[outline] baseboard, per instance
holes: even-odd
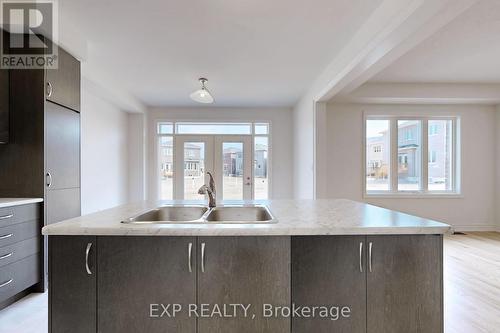
[[[500,226],[494,225],[455,225],[451,227],[454,231],[461,232],[475,232],[473,231],[482,232],[500,232]]]

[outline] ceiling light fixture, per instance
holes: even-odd
[[[209,104],[214,102],[214,98],[213,97],[205,86],[205,84],[208,80],[205,78],[199,78],[199,83],[200,81],[202,88],[190,94],[190,98],[195,101],[201,103]]]

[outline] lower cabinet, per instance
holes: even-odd
[[[64,332],[79,333],[96,332],[97,309],[96,304],[97,293],[96,250],[96,236],[49,236],[49,332]]]
[[[405,332],[409,333],[424,332],[435,333],[444,332],[443,313],[442,236],[432,235],[402,235],[397,237],[389,236],[367,236],[368,252],[372,247],[371,266],[367,274],[367,303],[368,307],[367,326],[367,333],[394,333]]]
[[[311,306],[320,305],[349,306],[351,315],[333,320],[321,318],[294,318],[292,326],[292,333],[319,332],[415,333],[420,332],[439,333],[443,331],[442,235],[393,235],[389,236],[340,236],[292,237],[292,303]]]
[[[196,319],[190,319],[187,311],[189,304],[196,304],[196,273],[194,264],[196,259],[195,237],[98,237],[98,319],[97,326],[99,332],[114,332],[127,333],[146,332],[150,333],[161,332],[173,332],[192,333],[196,332]],[[168,304],[179,304],[183,310],[172,317],[173,305],[169,306],[168,314],[164,313],[161,305],[168,306]],[[191,264],[189,259],[191,251]]]
[[[53,333],[68,332],[112,332],[240,333],[321,332],[370,333],[443,333],[442,235],[396,235],[392,236],[331,236],[197,237],[127,236],[123,237],[49,236],[49,310],[49,331]]]
[[[222,305],[241,304],[248,308],[246,312],[238,305],[235,318],[233,309],[228,312],[229,316],[215,316],[200,318],[198,322],[198,333],[252,333],[256,332],[279,333],[290,332],[290,319],[281,317],[263,317],[263,305],[268,304],[274,306],[290,306],[290,237],[269,237],[199,237],[198,246],[200,250],[198,278],[198,304],[217,304]]]
[[[301,236],[292,238],[292,299],[295,304],[311,307],[316,306],[339,307],[346,306],[350,307],[350,317],[333,320],[329,318],[321,318],[317,316],[309,318],[294,318],[292,324],[293,332],[305,332],[325,333],[336,332],[357,333],[366,332],[366,264],[364,248],[366,236]]]
[[[290,237],[135,237],[131,236],[117,237],[49,236],[50,265],[50,333],[67,332],[146,332],[150,333],[161,332],[191,333],[198,332],[256,332],[269,333],[290,332],[290,320],[286,318],[261,318],[261,308],[264,303],[286,305],[290,304]],[[232,304],[252,305],[247,310],[247,319],[242,307],[236,307],[238,318],[228,318],[234,311]],[[181,309],[174,314],[174,308]]]

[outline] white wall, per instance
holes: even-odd
[[[451,224],[463,230],[495,230],[496,216],[496,156],[498,147],[495,143],[496,135],[496,115],[495,108],[487,106],[457,105],[453,106],[389,105],[333,104],[329,104],[327,110],[327,131],[328,169],[326,182],[328,183],[328,198],[347,198],[401,211]],[[364,199],[362,186],[363,168],[363,112],[372,112],[389,115],[394,114],[417,115],[456,115],[461,117],[462,161],[462,197],[458,198],[402,199]]]
[[[158,187],[155,168],[156,154],[155,125],[158,120],[171,121],[229,121],[250,122],[254,121],[271,122],[271,191],[273,199],[288,198],[293,198],[293,160],[292,156],[293,136],[293,114],[291,109],[283,108],[215,108],[211,107],[205,108],[201,107],[199,108],[154,108],[148,111],[147,118],[149,132],[147,149],[148,199],[154,199],[157,197]]]
[[[97,89],[89,82],[83,79],[82,86],[81,137],[81,192],[82,214],[86,214],[125,203],[128,195],[128,158],[127,145],[128,115],[113,104],[101,97]]]
[[[315,156],[314,152],[315,146],[315,131],[314,102],[310,97],[305,95],[293,109],[293,161],[294,167],[293,172],[294,198],[299,199],[310,199],[314,198],[314,194],[315,188],[314,173],[315,164],[314,160]]]
[[[128,196],[129,202],[141,201],[146,199],[146,150],[146,130],[145,132],[146,120],[144,114],[136,113],[130,113],[128,117]]]
[[[497,231],[500,231],[500,105],[498,105],[496,112],[496,137],[495,141],[496,147],[496,167],[495,165],[496,173],[496,210],[497,208],[496,215],[497,227]]]

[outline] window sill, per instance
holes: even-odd
[[[364,193],[363,196],[364,199],[460,199],[464,198],[463,194],[459,193]]]

